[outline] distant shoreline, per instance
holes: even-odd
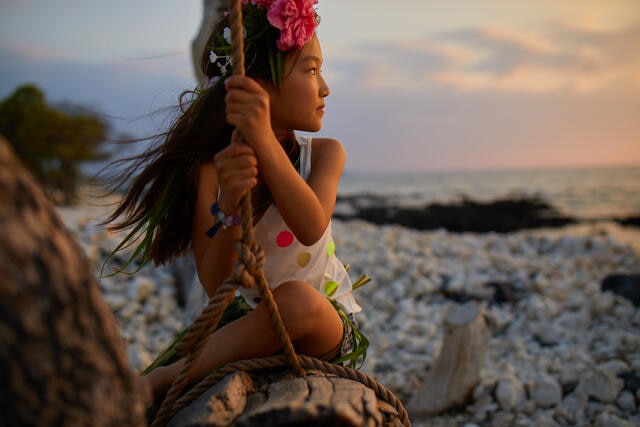
[[[616,217],[588,218],[579,218],[561,213],[553,206],[536,196],[520,196],[500,198],[488,201],[479,201],[465,198],[447,203],[434,202],[410,206],[398,206],[392,198],[365,193],[357,195],[338,196],[333,218],[345,222],[359,220],[380,226],[393,225],[421,231],[446,230],[453,233],[475,232],[480,233],[511,233],[523,231],[538,231],[551,234],[583,235],[613,235],[619,241],[630,244],[640,251],[640,214]],[[81,187],[76,205],[57,207],[68,215],[77,216],[85,215],[87,209],[102,220],[116,208],[121,193],[104,194],[105,187],[88,185]]]
[[[452,232],[510,232],[528,229],[561,227],[578,224],[592,224],[605,221],[614,222],[624,226],[640,228],[640,213],[634,215],[593,219],[578,218],[564,214],[539,196],[523,196],[499,198],[491,201],[479,201],[464,197],[460,200],[447,203],[434,202],[418,206],[397,206],[390,203],[386,197],[367,194],[345,196],[338,196],[334,217],[345,221],[359,219],[379,225],[390,224],[399,225],[418,230],[433,230],[442,228]]]

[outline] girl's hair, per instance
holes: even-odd
[[[224,79],[230,75],[230,69],[220,74],[220,67],[212,66],[209,55],[216,41],[221,39],[224,29],[228,27],[228,18],[224,17],[212,33],[202,58],[202,68],[207,78],[219,78],[215,84],[205,90],[185,91],[180,98],[180,114],[168,131],[155,137],[155,146],[142,154],[119,161],[131,163],[122,174],[111,181],[116,190],[128,186],[127,192],[115,210],[104,222],[112,230],[133,229],[113,253],[133,243],[138,237],[143,239],[127,263],[137,260],[142,264],[150,259],[161,265],[189,249],[198,184],[198,170],[203,163],[211,160],[214,155],[229,145],[233,128],[225,120],[225,94]],[[281,78],[275,75],[274,61],[273,56],[278,35],[277,29],[269,27],[245,46],[246,75],[267,82],[280,82]],[[273,201],[271,194],[263,179],[259,175],[259,182],[252,192],[252,200],[254,207],[254,221],[258,220]],[[293,165],[299,163],[299,147],[292,131],[282,143]],[[283,59],[299,51],[293,49],[286,52],[279,52]]]

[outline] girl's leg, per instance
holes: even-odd
[[[283,321],[297,351],[310,356],[324,355],[338,346],[342,339],[343,329],[342,321],[331,303],[318,291],[304,282],[285,282],[272,291]],[[277,351],[281,346],[268,312],[264,304],[260,304],[252,312],[218,330],[209,337],[201,355],[191,374],[191,381],[200,380],[218,366],[233,361],[269,356]],[[154,399],[157,400],[164,395],[183,366],[184,360],[169,366],[158,368],[142,379],[152,387]]]

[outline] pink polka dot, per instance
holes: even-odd
[[[284,248],[285,248],[289,246],[293,243],[294,239],[294,238],[293,234],[289,231],[282,231],[277,235],[276,242],[279,247]]]

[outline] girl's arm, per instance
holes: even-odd
[[[312,173],[306,183],[291,163],[271,127],[269,95],[255,80],[240,76],[233,76],[225,81],[228,92],[226,99],[227,105],[227,121],[240,129],[247,142],[255,149],[260,171],[272,194],[275,202],[284,220],[301,243],[308,245],[315,243],[325,231],[333,212],[339,179],[344,165],[345,157],[344,150],[339,142],[331,139],[315,139],[313,145]]]
[[[249,146],[233,140],[231,144],[217,154],[214,160],[203,164],[199,170],[197,195],[192,226],[192,247],[199,279],[209,296],[213,295],[222,282],[231,274],[236,258],[233,248],[233,242],[241,238],[241,227],[237,226],[224,229],[220,227],[210,239],[205,232],[217,222],[210,212],[211,204],[217,201],[220,209],[227,215],[240,215],[238,207],[241,197],[257,184],[257,161],[253,149]]]
[[[311,173],[307,181],[302,178],[289,160],[281,146],[273,144],[257,153],[261,172],[272,193],[273,198],[284,220],[299,241],[305,245],[311,245],[321,238],[331,218],[335,204],[339,181],[345,161],[345,153],[341,144],[333,139],[313,139],[312,145],[312,164]]]

